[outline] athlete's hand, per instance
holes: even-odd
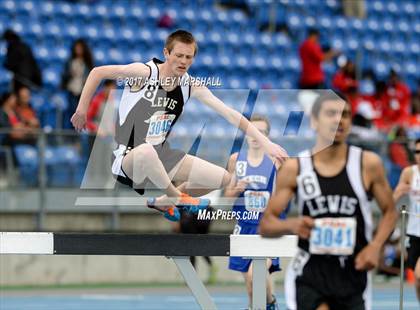
[[[355,259],[355,269],[358,270],[364,270],[368,271],[373,269],[377,267],[379,263],[380,254],[381,246],[378,245],[374,243],[370,243],[362,249],[358,254]]]
[[[265,148],[266,153],[270,156],[274,158],[274,160],[278,162],[280,165],[289,157],[285,149],[284,149],[280,146],[274,143],[270,142]]]
[[[311,217],[307,216],[302,216],[300,217],[287,220],[290,221],[292,233],[298,235],[300,238],[305,239],[309,239],[311,232],[312,229],[314,225],[314,221]]]
[[[249,181],[245,179],[241,179],[240,181],[239,179],[235,186],[235,188],[234,188],[237,193],[238,194],[242,194],[240,193],[244,192],[247,186],[250,182]]]
[[[86,128],[87,116],[85,112],[78,110],[76,110],[76,111],[71,118],[71,122],[77,131],[80,131]]]

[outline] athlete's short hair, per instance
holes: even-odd
[[[420,138],[418,138],[415,140],[415,144],[416,146],[419,142],[420,144]]]
[[[177,41],[180,42],[187,44],[194,44],[194,56],[197,54],[198,50],[198,46],[193,34],[185,30],[180,30],[173,32],[168,36],[165,43],[165,47],[169,52],[169,54],[172,50],[174,46]]]
[[[265,116],[257,114],[253,115],[252,115],[250,119],[251,122],[262,121],[266,123],[267,125],[267,129],[269,135],[271,129],[271,125],[269,119]]]
[[[312,116],[317,119],[320,111],[324,102],[328,101],[332,101],[343,100],[346,104],[350,105],[348,101],[345,96],[341,93],[337,92],[328,92],[319,96],[318,96],[312,106],[311,113]]]

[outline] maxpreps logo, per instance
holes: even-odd
[[[214,211],[210,211],[206,209],[207,210],[199,210],[197,217],[198,220],[258,220],[260,212],[256,211],[247,211],[239,212],[228,210],[223,210],[219,209]]]

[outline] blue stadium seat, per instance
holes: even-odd
[[[280,89],[292,89],[296,87],[296,84],[291,77],[287,77],[279,80],[279,84],[278,84]]]
[[[29,145],[25,145],[21,144],[23,145],[18,145],[13,148],[19,168],[20,180],[25,186],[36,186],[38,183],[38,164],[39,166],[38,157],[38,153],[36,147]]]
[[[259,89],[261,82],[260,84],[261,79],[259,79],[252,77],[248,77],[246,80],[246,82],[245,87],[250,89],[253,90]]]
[[[381,15],[384,13],[385,9],[384,3],[381,1],[377,0],[375,1],[366,1],[366,3],[368,10],[368,14],[377,15]]]
[[[58,17],[63,18],[70,20],[74,14],[74,6],[69,3],[65,2],[59,2],[56,4],[57,6],[55,11]]]
[[[44,35],[49,36],[54,38],[58,38],[61,37],[65,27],[65,24],[61,22],[59,22],[51,21],[43,26],[43,29]]]
[[[318,23],[319,27],[322,32],[327,31],[328,33],[331,29],[333,25],[331,18],[328,16],[324,15],[319,18]]]
[[[416,7],[414,3],[406,1],[403,1],[405,2],[399,4],[402,9],[401,11],[403,11],[406,15],[411,16],[415,14],[416,12]]]
[[[408,47],[409,51],[413,54],[411,55],[418,55],[420,52],[420,43],[418,41],[414,41],[414,40],[408,43]]]
[[[72,186],[77,185],[79,176],[77,172],[79,166],[81,162],[81,158],[79,154],[74,147],[70,146],[60,146],[56,147],[52,147],[48,149],[49,154],[48,155],[49,158],[47,162],[48,174],[48,182],[50,186]]]
[[[44,17],[53,16],[55,9],[55,3],[52,1],[42,1],[38,7],[39,12],[41,16],[46,16]]]
[[[56,89],[59,87],[61,79],[59,73],[54,70],[46,69],[47,70],[43,70],[43,79],[45,86],[49,87],[52,89]]]
[[[17,7],[16,1],[11,0],[8,0],[4,1],[0,1],[0,10],[3,11],[7,12],[12,13],[16,11]]]
[[[385,6],[385,12],[389,14],[394,15],[394,16],[398,14],[400,10],[399,7],[400,3],[396,3],[395,1],[390,1],[388,0],[388,1]]]
[[[77,17],[82,19],[84,20],[88,20],[90,19],[92,15],[90,7],[85,3],[75,3],[74,6],[73,14]]]
[[[374,18],[370,18],[367,22],[366,27],[367,25],[367,30],[373,32],[377,32],[381,30],[379,24],[378,20]]]
[[[303,23],[302,18],[299,14],[295,13],[289,13],[286,18],[286,22],[290,29],[293,30],[299,30],[303,28]]]
[[[349,22],[345,17],[341,16],[335,16],[333,19],[333,28],[335,31],[339,31],[340,33],[341,34],[349,29]]]
[[[43,46],[39,46],[33,50],[35,58],[41,62],[43,64],[48,64],[51,56],[50,55],[50,50],[47,48]]]
[[[124,3],[120,3],[116,2],[111,6],[108,6],[108,12],[107,10],[108,17],[113,18],[119,18],[124,19],[128,15],[128,11],[129,11]]]
[[[391,49],[391,42],[387,39],[383,38],[379,40],[378,39],[376,46],[379,47],[379,51],[386,53],[390,51]]]
[[[300,68],[300,61],[297,55],[291,55],[286,58],[285,58],[284,62],[285,66],[284,67],[295,72],[297,72]]]
[[[373,64],[373,69],[375,73],[378,78],[384,78],[388,75],[389,71],[390,68],[388,63],[382,60],[375,60]]]

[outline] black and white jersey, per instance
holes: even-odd
[[[159,145],[164,143],[170,132],[183,110],[184,105],[189,99],[191,90],[188,84],[189,75],[186,72],[180,79],[180,83],[176,88],[169,92],[165,91],[162,87],[159,81],[160,76],[158,65],[163,62],[155,58],[145,64],[150,68],[150,74],[146,84],[141,87],[126,86],[123,93],[118,109],[115,137],[117,144],[132,148],[144,143],[148,143],[154,145]]]
[[[337,255],[345,255],[347,246],[354,246],[353,255],[357,254],[372,238],[372,224],[371,205],[369,195],[363,185],[362,172],[362,150],[354,146],[348,146],[346,165],[335,177],[324,177],[314,168],[313,158],[308,150],[299,155],[299,173],[297,185],[297,201],[299,213],[316,219],[329,218],[342,218],[344,223],[336,222],[325,223],[315,220],[321,224],[332,228],[324,231],[324,227],[316,227],[312,237],[312,243],[314,250],[318,244],[320,248],[326,248],[326,253],[334,254],[334,250],[329,252],[328,247],[337,247],[337,251],[344,250]],[[299,239],[298,246],[305,251],[311,252],[309,240]],[[346,222],[346,218],[354,218],[355,222]],[[315,253],[322,254],[322,249],[315,249]],[[355,232],[351,231],[355,224]],[[338,227],[344,228],[342,231]]]
[[[413,236],[420,237],[420,173],[418,164],[411,167],[412,171],[412,176],[410,190],[409,195],[410,203],[408,220],[407,229],[407,234]]]
[[[367,272],[355,270],[355,256],[368,244],[372,237],[372,221],[370,195],[364,186],[362,175],[362,150],[354,146],[348,146],[346,164],[336,176],[326,177],[314,168],[313,159],[309,150],[299,154],[299,174],[297,178],[296,201],[300,215],[309,216],[315,220],[309,240],[298,238],[298,252],[289,265],[286,273],[285,288],[286,301],[289,309],[299,309],[305,301],[301,298],[305,293],[305,288],[312,288],[325,298],[336,298],[344,300],[353,296],[358,296],[359,300],[364,301],[365,309],[370,309],[371,291],[370,276]]]

